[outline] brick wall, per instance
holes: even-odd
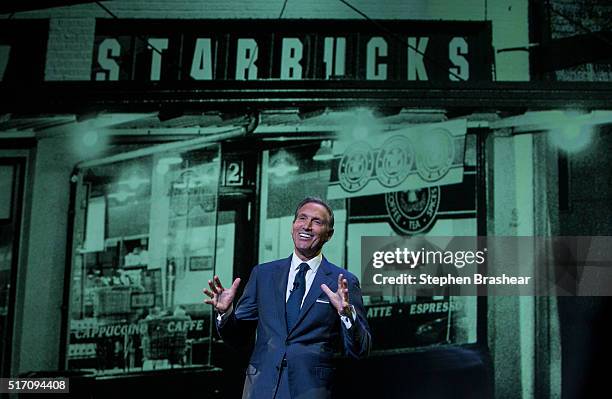
[[[82,18],[70,18],[63,17],[59,18],[51,18],[49,26],[49,33],[45,72],[45,80],[89,80],[91,73],[91,68],[95,27],[95,19],[90,17]]]

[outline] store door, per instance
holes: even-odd
[[[257,152],[247,152],[243,149],[249,146],[241,146],[237,149],[226,144],[222,148],[222,155],[221,174],[219,192],[219,213],[217,225],[217,256],[220,257],[220,250],[224,250],[225,243],[229,241],[233,242],[233,250],[225,254],[227,258],[231,260],[231,267],[220,270],[231,270],[233,274],[225,276],[223,283],[230,284],[236,277],[240,277],[245,284],[253,266],[257,263],[257,251],[259,238],[256,233],[259,213],[258,209],[257,190],[257,173],[259,157]]]
[[[0,158],[0,341],[0,377],[8,377],[10,372],[11,348],[14,312],[16,277],[17,272],[21,214],[23,191],[23,181],[25,160],[21,158]]]

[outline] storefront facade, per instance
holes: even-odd
[[[491,2],[469,2],[459,9],[425,2],[391,2],[385,11],[366,1],[358,9],[377,21],[365,20],[344,4],[277,4],[253,8],[235,1],[229,10],[214,2],[204,7],[188,2],[144,10],[137,2],[122,2],[110,10],[91,4],[25,13],[13,21],[21,29],[37,17],[48,24],[44,79],[27,109],[27,93],[12,90],[18,99],[2,129],[2,158],[18,155],[25,184],[16,200],[24,206],[19,252],[6,277],[16,287],[5,307],[13,330],[5,367],[12,375],[36,370],[85,370],[105,379],[176,370],[199,372],[210,365],[232,370],[226,351],[216,336],[209,307],[202,303],[201,289],[214,274],[227,282],[238,276],[246,278],[254,264],[288,256],[292,249],[289,232],[295,204],[307,194],[329,199],[336,213],[336,232],[324,255],[359,275],[361,236],[546,235],[558,229],[559,180],[557,149],[540,132],[560,126],[558,117],[576,92],[567,89],[552,100],[544,89],[507,82],[530,80],[528,53],[498,50],[529,46],[528,2]],[[559,392],[557,342],[549,298],[408,297],[399,292],[393,297],[365,297],[375,341],[371,364],[414,365],[423,359],[455,359],[448,372],[488,381],[474,391],[462,384],[457,393],[529,398],[536,392]],[[590,86],[579,99],[597,112],[582,118],[592,126],[605,126],[610,120],[602,92]],[[22,62],[10,57],[5,75],[9,82],[24,80],[11,75]],[[474,363],[460,365],[464,349]],[[354,366],[350,375],[366,372]],[[424,370],[425,382],[435,370]],[[31,121],[18,112],[31,111]]]

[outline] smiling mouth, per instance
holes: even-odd
[[[306,233],[301,232],[297,235],[302,239],[310,239],[314,236],[313,235]]]

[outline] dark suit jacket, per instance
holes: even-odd
[[[329,398],[331,394],[331,385],[334,372],[332,357],[339,351],[350,357],[358,358],[368,355],[371,344],[371,338],[367,322],[358,280],[353,274],[328,262],[324,257],[302,306],[298,321],[291,331],[287,331],[285,310],[287,281],[291,262],[291,257],[255,266],[243,293],[234,310],[225,322],[218,324],[218,330],[223,339],[230,344],[240,338],[241,323],[257,322],[257,332],[255,345],[247,370],[243,398],[272,398],[277,382],[282,359],[286,358],[289,383],[292,398]],[[349,286],[349,298],[356,311],[356,318],[351,328],[347,329],[326,294],[321,290],[320,285],[324,283],[333,291],[337,290],[339,273],[344,274]]]

